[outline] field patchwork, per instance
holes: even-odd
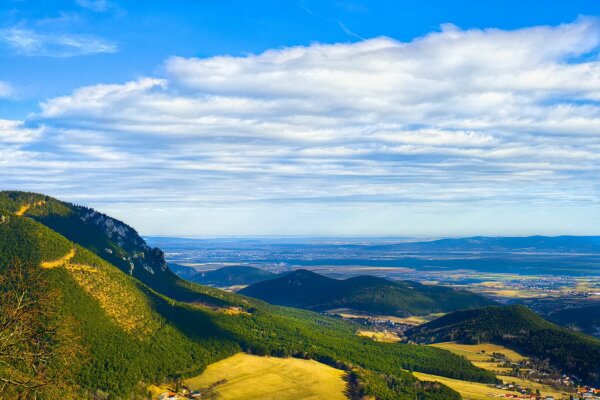
[[[490,360],[493,353],[501,353],[511,362],[518,362],[528,359],[517,352],[500,345],[488,343],[476,344],[472,345],[453,342],[443,342],[430,345],[436,347],[441,348],[462,356],[478,367],[494,372],[503,383],[519,385],[524,388],[528,388],[534,390],[539,389],[544,396],[552,396],[556,399],[569,398],[569,394],[558,391],[550,386],[529,380],[507,375],[513,369],[505,367],[498,366],[498,362]],[[498,397],[499,394],[503,396],[509,393],[515,393],[504,390],[495,388],[485,384],[457,380],[426,374],[418,373],[414,373],[419,379],[433,381],[437,381],[446,385],[459,392],[465,400],[470,399],[474,400],[487,399]]]

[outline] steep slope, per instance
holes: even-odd
[[[256,283],[243,289],[239,293],[275,304],[315,310],[326,310],[338,308],[349,308],[359,311],[400,316],[446,312],[469,308],[474,308],[494,304],[494,302],[476,294],[465,291],[438,286],[426,286],[412,281],[393,281],[371,276],[360,276],[342,280],[332,279],[307,270],[298,270],[275,279]]]
[[[253,267],[245,266],[231,266],[217,269],[217,270],[202,272],[197,274],[188,280],[205,285],[220,287],[225,287],[237,285],[247,285],[275,278],[277,275],[268,271]]]
[[[159,249],[148,246],[145,241],[133,228],[122,222],[89,208],[60,201],[48,196],[32,193],[6,191],[0,193],[0,210],[4,209],[10,212],[31,218],[58,233],[73,242],[82,246],[118,268],[164,294],[177,300],[186,301],[207,301],[206,297],[191,290],[186,282],[181,280],[168,269],[163,252]]]
[[[558,369],[575,374],[591,383],[600,383],[600,340],[564,329],[542,318],[524,306],[507,306],[505,307],[489,307],[480,309],[459,311],[449,314],[423,325],[413,328],[405,333],[413,340],[428,343],[451,341],[460,341],[468,343],[490,342],[504,345],[527,355],[549,360]]]
[[[0,261],[0,277],[13,267],[16,259],[23,260],[34,270],[42,271],[48,284],[45,290],[58,293],[57,301],[51,303],[59,315],[72,321],[73,339],[85,350],[67,360],[74,374],[63,373],[69,389],[78,393],[77,398],[132,396],[145,397],[143,382],[154,382],[197,374],[208,364],[239,351],[280,356],[295,356],[313,359],[351,371],[354,381],[359,383],[360,393],[383,399],[455,399],[458,395],[444,386],[419,382],[401,368],[453,377],[463,377],[482,382],[494,382],[494,376],[445,351],[426,347],[379,343],[356,336],[357,326],[306,311],[276,307],[231,293],[182,281],[166,270],[159,269],[153,272],[173,280],[167,290],[181,289],[189,302],[177,301],[161,292],[166,288],[150,278],[145,282],[132,271],[116,267],[82,244],[91,237],[78,238],[74,229],[66,224],[71,219],[77,227],[95,232],[96,227],[83,225],[72,215],[57,225],[65,232],[71,232],[73,241],[41,224],[70,206],[45,196],[0,192],[4,234],[0,236],[0,249],[10,249],[11,254]],[[125,242],[114,241],[106,232],[101,242],[90,246],[92,250],[115,244],[133,260]],[[0,279],[0,293],[10,292],[13,285]],[[61,343],[63,337],[55,336],[52,342]],[[62,371],[51,362],[46,367]],[[107,258],[112,253],[97,251]],[[34,204],[18,215],[27,204]],[[6,199],[15,198],[16,205]],[[145,243],[138,243],[139,248],[144,248]]]

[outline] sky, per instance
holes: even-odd
[[[427,236],[600,234],[600,2],[574,0],[567,2],[527,1],[238,1],[0,0],[0,188],[40,192],[79,204],[89,205],[127,222],[145,235],[186,236]]]

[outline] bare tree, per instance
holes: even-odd
[[[63,379],[68,377],[69,368],[61,368],[78,359],[82,352],[74,333],[71,319],[61,318],[57,310],[57,304],[60,298],[58,292],[50,289],[43,271],[37,267],[15,262],[4,268],[0,267],[0,399],[10,395],[19,398],[37,399],[47,392],[62,386]]]

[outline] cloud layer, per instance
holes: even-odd
[[[294,207],[349,207],[355,212],[361,208],[415,205],[463,210],[473,207],[536,206],[598,207],[600,162],[600,65],[596,57],[600,42],[600,21],[584,17],[570,24],[514,30],[465,30],[446,24],[441,30],[406,43],[383,37],[347,44],[314,44],[310,46],[278,49],[243,57],[169,58],[157,77],[143,77],[130,82],[83,87],[66,96],[49,99],[26,121],[0,122],[0,152],[7,154],[0,178],[16,186],[61,193],[80,200],[103,198],[106,202],[129,201],[187,207],[203,204],[218,207],[283,207],[293,213]]]

